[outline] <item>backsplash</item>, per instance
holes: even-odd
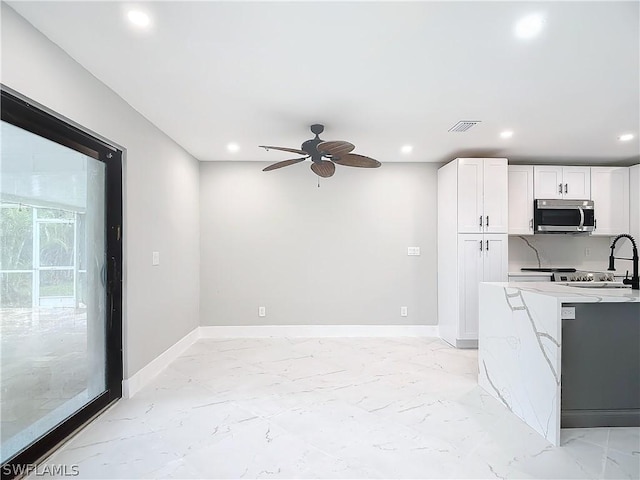
[[[533,249],[528,246],[525,240],[529,242],[539,253],[541,267],[574,267],[580,269],[602,271],[607,270],[611,242],[614,237],[602,237],[570,235],[536,235],[534,236],[509,236],[509,272],[518,271],[523,267],[538,267],[537,257]],[[620,248],[616,248],[616,256],[622,256],[626,257],[632,254],[627,240],[620,240]],[[616,271],[624,273],[626,269],[632,270],[631,262],[616,260]],[[585,255],[587,249],[589,254]]]

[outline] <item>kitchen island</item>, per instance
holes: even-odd
[[[573,413],[599,416],[601,411],[610,417],[616,417],[614,424],[634,424],[640,416],[640,393],[638,374],[635,379],[627,373],[629,368],[636,372],[640,364],[640,296],[639,291],[626,288],[585,288],[559,285],[552,282],[481,283],[479,293],[479,385],[554,445],[560,444],[561,419]],[[563,359],[563,342],[568,349],[568,338],[563,341],[563,329],[575,336],[581,334],[572,327],[580,324],[582,317],[589,326],[613,333],[613,337],[603,336],[601,348],[589,350],[590,361],[584,365],[608,364],[618,356],[622,370],[611,369],[612,378],[623,378],[613,385],[621,392],[603,392],[615,403],[618,397],[626,399],[621,406],[601,406],[595,398],[597,408],[578,406],[576,412],[563,412],[562,390],[564,384],[597,387],[597,380],[592,372],[582,368],[583,361],[568,350]],[[567,398],[591,396],[566,390]],[[581,345],[581,339],[572,338],[571,346]],[[611,381],[601,374],[604,382]],[[579,322],[567,324],[563,327],[563,322]]]

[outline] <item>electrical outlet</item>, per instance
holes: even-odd
[[[590,255],[590,250],[589,248],[585,248],[584,253],[585,257],[589,257]]]
[[[402,306],[400,309],[400,315],[403,317],[407,317],[408,315],[408,308],[406,306]]]
[[[562,306],[561,309],[561,319],[564,320],[575,320],[575,307],[571,306]]]
[[[266,315],[266,307],[260,305],[258,313],[259,317],[265,317]]]
[[[160,256],[159,252],[155,251],[153,252],[152,253],[152,265],[154,266],[158,266],[160,263]]]
[[[420,254],[420,247],[408,247],[407,254],[407,255],[412,256],[419,256]]]

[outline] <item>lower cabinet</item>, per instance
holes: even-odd
[[[438,286],[440,334],[444,340],[459,348],[477,348],[478,330],[478,317],[479,283],[484,281],[491,282],[506,282],[508,275],[508,234],[457,234],[457,257],[451,267],[455,269],[456,275],[450,276],[448,281],[439,281]],[[457,303],[453,306],[440,303],[449,301]]]

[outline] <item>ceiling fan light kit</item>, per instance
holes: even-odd
[[[310,126],[311,132],[315,134],[314,138],[306,141],[302,144],[300,149],[272,146],[259,146],[267,150],[276,150],[303,155],[303,157],[299,158],[281,161],[265,167],[262,171],[270,171],[298,163],[308,159],[312,160],[311,170],[320,177],[327,178],[333,176],[337,165],[364,168],[377,168],[381,166],[380,162],[372,158],[361,155],[351,153],[355,148],[354,144],[344,141],[323,141],[318,137],[324,130],[324,126],[320,124],[315,124]]]

